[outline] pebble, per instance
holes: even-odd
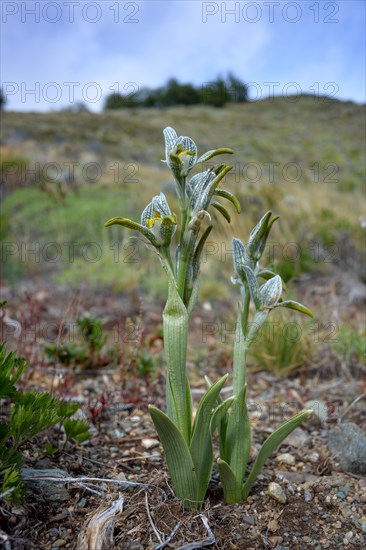
[[[312,463],[317,463],[319,460],[320,456],[318,452],[312,452],[309,456],[309,461]]]
[[[287,502],[287,498],[285,493],[283,489],[278,483],[272,482],[271,482],[268,487],[268,493],[271,497],[279,502],[284,504]]]
[[[80,509],[81,508],[86,508],[88,502],[86,498],[81,498],[77,504],[76,503],[76,508]]]
[[[305,489],[304,490],[304,497],[306,502],[311,502],[313,499],[313,497],[309,490]]]
[[[272,520],[270,520],[267,527],[268,527],[268,530],[273,533],[277,531],[278,529],[278,522],[274,519]]]
[[[283,542],[283,537],[277,536],[271,536],[273,537],[269,537],[269,539],[268,539],[272,547],[276,547],[274,546],[278,545]]]
[[[347,472],[353,473],[358,475],[366,473],[366,438],[361,428],[355,424],[350,422],[337,425],[329,432],[328,439],[328,445],[330,450],[337,458],[340,463],[343,470]]]
[[[52,543],[53,547],[54,548],[58,548],[64,546],[67,542],[67,541],[63,539],[60,539],[56,540],[56,541]]]
[[[279,470],[277,472],[277,476],[282,476],[280,477],[284,478],[291,483],[300,483],[304,482],[305,478],[304,472],[300,471],[294,471],[296,472],[291,471]]]
[[[116,441],[121,441],[119,440],[125,439],[126,435],[124,431],[118,428],[115,428],[110,434],[111,438]]]
[[[292,454],[288,453],[284,453],[277,456],[276,459],[278,462],[292,466],[295,465],[296,461],[294,456]]]
[[[29,487],[31,491],[40,491],[43,497],[48,501],[56,503],[61,502],[65,502],[71,499],[71,495],[62,483],[40,478],[40,474],[45,477],[56,477],[61,478],[69,476],[68,472],[59,468],[49,469],[44,469],[22,468],[21,473],[25,483]]]
[[[159,441],[154,439],[146,438],[144,440],[143,438],[141,443],[144,448],[148,450],[153,448],[159,446]]]
[[[297,448],[302,448],[307,445],[311,442],[311,436],[304,431],[304,430],[300,428],[296,428],[286,439],[286,444],[290,445]]]

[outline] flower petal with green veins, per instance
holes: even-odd
[[[168,162],[170,152],[175,148],[176,141],[178,140],[178,136],[175,130],[171,127],[166,127],[163,131],[163,133],[165,141],[165,148],[166,158],[164,162]]]
[[[267,281],[272,278],[276,276],[276,273],[268,269],[262,269],[264,270],[260,270],[257,274],[257,278],[261,278]],[[282,288],[284,292],[286,289],[286,285],[285,281],[281,278],[282,284]]]
[[[260,307],[264,309],[269,308],[273,308],[279,301],[281,297],[283,291],[282,286],[282,281],[280,275],[274,275],[276,276],[268,280],[265,284],[260,287],[259,294]]]
[[[251,232],[249,236],[247,247],[248,252],[249,256],[258,261],[261,257],[265,248],[267,239],[271,228],[273,224],[280,216],[275,216],[271,221],[272,212],[270,211],[263,216]]]
[[[246,265],[239,265],[238,268],[238,274],[244,284],[246,281],[248,284],[250,293],[256,308],[259,309],[261,304],[259,296],[260,289],[254,272],[251,268]]]

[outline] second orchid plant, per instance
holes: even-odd
[[[278,428],[265,442],[247,479],[243,484],[250,448],[250,425],[246,408],[246,357],[249,346],[273,307],[287,307],[311,314],[307,308],[293,301],[282,301],[282,283],[280,277],[267,270],[259,270],[258,261],[262,255],[270,229],[275,219],[268,212],[252,232],[247,247],[234,238],[234,259],[235,281],[240,283],[242,304],[238,319],[234,353],[234,395],[225,400],[219,396],[228,376],[224,376],[213,384],[207,380],[209,388],[203,396],[193,420],[191,391],[187,376],[186,361],[188,329],[189,320],[199,294],[201,257],[208,237],[213,229],[209,210],[212,206],[230,223],[230,213],[217,199],[229,200],[240,214],[240,203],[234,195],[219,185],[232,166],[221,163],[189,177],[193,168],[221,154],[232,154],[233,150],[226,148],[211,150],[198,158],[196,145],[190,137],[178,136],[172,127],[164,129],[166,157],[164,161],[172,171],[180,211],[178,215],[171,210],[163,193],[155,196],[142,212],[140,223],[124,218],[113,218],[104,225],[121,225],[139,232],[147,245],[157,253],[168,277],[168,298],[163,314],[164,347],[167,365],[166,388],[166,413],[150,404],[149,410],[164,450],[175,494],[184,501],[187,508],[200,508],[204,500],[213,468],[213,433],[218,427],[220,438],[220,456],[218,464],[226,498],[231,503],[246,497],[265,460],[292,430],[308,417],[311,411],[304,411]],[[252,300],[256,311],[249,329],[249,307]]]

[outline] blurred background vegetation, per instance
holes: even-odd
[[[163,188],[173,209],[176,208],[173,185],[169,171],[160,159],[164,158],[163,127],[171,125],[182,135],[190,135],[196,140],[200,153],[216,147],[225,146],[233,148],[236,154],[225,159],[234,166],[224,185],[238,195],[242,208],[241,215],[232,214],[232,224],[225,224],[218,218],[219,225],[210,240],[204,269],[203,294],[211,294],[214,288],[220,297],[227,297],[231,268],[230,249],[232,236],[236,235],[245,240],[251,227],[268,208],[282,217],[274,229],[266,260],[275,265],[286,281],[304,272],[328,270],[336,265],[347,268],[347,263],[361,275],[363,267],[361,254],[364,235],[363,167],[366,153],[362,150],[364,106],[304,96],[299,98],[278,98],[253,103],[231,104],[222,109],[203,106],[118,110],[96,114],[87,112],[23,113],[3,112],[1,170],[3,209],[2,251],[7,255],[4,268],[7,281],[13,285],[19,277],[45,275],[61,284],[74,285],[82,282],[93,286],[104,285],[120,291],[142,286],[145,291],[162,297],[166,285],[158,283],[162,275],[158,263],[139,241],[129,239],[130,235],[119,228],[104,229],[104,222],[115,215],[138,219],[144,206]],[[148,265],[150,277],[144,277]]]
[[[234,149],[235,155],[222,159],[234,166],[224,186],[236,193],[241,203],[242,212],[239,216],[233,211],[230,225],[217,216],[217,225],[207,245],[202,278],[201,296],[202,300],[225,301],[237,295],[237,289],[229,282],[232,271],[231,240],[234,235],[245,241],[251,229],[265,211],[270,209],[281,217],[274,227],[264,260],[275,268],[288,283],[290,294],[297,295],[296,282],[301,275],[308,273],[310,284],[316,277],[348,272],[359,281],[365,282],[363,253],[365,226],[363,169],[365,165],[364,136],[364,105],[310,96],[272,98],[255,102],[229,101],[222,109],[206,104],[169,106],[168,94],[181,93],[184,87],[172,79],[164,89],[156,90],[159,105],[148,108],[129,104],[129,108],[114,109],[112,105],[99,115],[85,110],[39,113],[4,112],[1,139],[1,164],[3,284],[13,286],[28,280],[43,282],[67,289],[81,287],[118,293],[137,291],[149,300],[163,301],[166,295],[165,276],[157,259],[140,241],[121,228],[104,228],[104,221],[116,215],[137,220],[152,196],[163,190],[173,211],[178,211],[170,171],[161,161],[165,156],[162,129],[171,124],[180,135],[189,135],[197,142],[199,153],[222,146]],[[262,366],[277,364],[284,373],[304,362],[309,355],[306,335],[291,345],[272,338],[269,342],[265,335],[255,351]]]

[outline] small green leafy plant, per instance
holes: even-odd
[[[104,358],[99,354],[107,339],[107,335],[103,335],[102,328],[102,321],[88,316],[77,318],[76,323],[79,330],[79,335],[82,342],[79,346],[76,342],[52,344],[45,347],[45,352],[50,359],[54,361],[56,360],[62,364],[67,366],[72,365],[81,365],[84,367],[94,367],[104,363]]]
[[[34,437],[57,424],[63,425],[65,432],[65,442],[70,439],[79,443],[89,438],[88,425],[84,420],[70,419],[80,407],[78,403],[65,402],[56,397],[51,396],[48,392],[24,392],[17,390],[15,386],[24,372],[27,366],[25,359],[16,357],[16,352],[7,353],[5,344],[0,344],[0,402],[5,399],[12,401],[10,412],[7,418],[0,422],[0,492],[4,498],[13,502],[20,502],[26,491],[20,475],[20,467],[22,463],[22,446]]]
[[[212,150],[197,158],[197,146],[191,138],[177,135],[173,128],[169,127],[164,130],[166,156],[164,161],[172,171],[180,211],[179,216],[171,211],[164,193],[155,196],[143,211],[139,222],[124,218],[111,218],[105,226],[120,225],[139,232],[146,245],[157,253],[168,277],[168,298],[163,314],[164,347],[167,365],[166,390],[166,413],[150,404],[149,410],[164,450],[175,493],[190,508],[201,508],[213,469],[213,433],[218,427],[220,438],[220,451],[219,468],[226,498],[231,503],[246,497],[265,460],[290,432],[312,413],[306,410],[278,428],[266,441],[243,487],[243,480],[250,451],[250,426],[246,406],[246,358],[248,347],[273,307],[287,307],[310,314],[306,307],[291,301],[281,301],[282,285],[280,277],[267,270],[259,270],[258,261],[262,255],[271,226],[276,219],[268,212],[252,232],[247,247],[234,238],[234,252],[235,282],[239,282],[242,295],[242,306],[239,314],[234,352],[234,395],[225,400],[221,399],[220,394],[228,375],[211,384],[207,379],[208,389],[202,398],[193,420],[191,391],[187,377],[186,360],[188,328],[189,320],[198,298],[200,281],[200,264],[206,241],[213,228],[209,211],[213,206],[229,223],[231,219],[229,211],[218,199],[228,200],[240,214],[240,204],[236,197],[220,185],[232,166],[221,163],[188,178],[192,169],[221,154],[232,154],[233,150],[226,148]],[[252,300],[256,310],[253,323],[249,329],[249,307]]]

